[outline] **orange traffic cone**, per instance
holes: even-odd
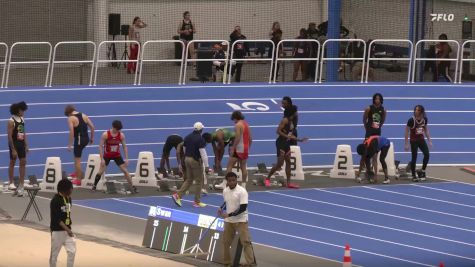
[[[442,262],[440,262],[439,267],[444,267],[444,263]]]
[[[352,267],[352,262],[350,252],[350,246],[347,244],[346,244],[344,253],[343,266],[344,267]]]

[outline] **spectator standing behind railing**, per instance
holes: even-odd
[[[308,42],[303,41],[299,41],[294,43],[293,56],[295,58],[308,58],[308,57],[310,53],[310,47]],[[294,63],[293,80],[293,81],[297,81],[297,77],[298,75],[299,69],[301,70],[302,80],[302,81],[306,81],[307,79],[307,63],[309,63],[305,60],[299,60]],[[301,28],[299,36],[295,38],[298,39],[307,39],[307,32],[305,28]]]
[[[217,43],[213,45],[213,59],[212,78],[214,82],[219,81],[223,82],[222,81],[223,77],[223,74],[218,80],[217,75],[219,73],[224,74],[226,63],[224,59],[226,59],[226,55],[223,48],[223,44],[221,43]]]
[[[279,49],[278,44],[282,39],[282,31],[279,29],[275,31],[271,40],[274,44],[275,46],[273,53],[274,53],[274,61],[272,61],[271,66],[271,78],[273,79],[275,78],[277,82],[277,80],[279,75],[280,63],[276,62],[275,59],[277,57],[277,53],[279,50],[279,57],[284,56],[283,49]],[[274,75],[274,70],[275,66],[277,68],[276,73],[276,75]],[[269,50],[269,54],[272,49],[271,47]],[[279,48],[282,48],[282,44],[281,47]]]
[[[319,36],[319,32],[316,28],[316,23],[312,22],[310,22],[308,27],[307,32],[308,39],[318,40]],[[307,77],[311,77],[311,80],[315,80],[316,61],[314,60],[313,60],[308,62],[307,67]],[[318,57],[317,52],[318,54],[318,47],[317,43],[312,42],[311,44],[310,42],[310,52],[309,56],[310,58],[314,58]]]
[[[452,82],[453,80],[449,74],[450,65],[451,61],[436,61],[436,67],[433,71],[434,77],[433,76],[433,81],[437,82],[438,81],[444,80],[448,82]],[[448,42],[444,42],[442,41],[438,43],[437,43],[435,48],[436,52],[436,58],[439,59],[446,59],[450,58],[450,54],[452,51],[451,47],[449,46]],[[446,40],[448,39],[447,35],[444,33],[439,36],[439,40]]]
[[[147,24],[146,24],[142,21],[140,17],[135,17],[133,21],[133,23],[129,29],[129,40],[133,40],[139,42],[140,44],[141,38],[141,29],[147,27]],[[136,43],[131,43],[130,46],[130,52],[129,59],[132,60],[137,60],[138,56],[139,47]],[[129,62],[127,66],[127,73],[131,74],[135,73],[137,64],[136,62]]]
[[[196,34],[196,27],[194,23],[192,23],[191,19],[191,15],[189,11],[185,11],[183,14],[183,19],[179,24],[177,32],[180,34],[180,39],[184,42],[185,46],[186,47],[191,40],[192,42],[195,32]],[[196,58],[194,45],[189,46],[189,52],[191,56],[192,60]],[[193,62],[193,67],[196,68],[196,62]]]
[[[280,39],[281,39],[283,33],[282,32],[280,25],[280,23],[276,21],[276,22],[273,23],[271,31],[269,33],[269,38],[274,42],[275,46],[276,50],[277,48],[277,43],[273,40]],[[270,58],[272,57],[272,53],[276,54],[275,53],[275,51],[272,51],[272,47],[269,47],[268,56]]]
[[[234,30],[230,35],[230,42],[232,46],[234,46],[234,53],[233,58],[240,59],[244,58],[249,51],[247,44],[247,43],[243,42],[239,42],[234,45],[236,41],[243,40],[247,39],[246,36],[241,33],[241,29],[240,26],[235,26]],[[243,63],[242,61],[238,61],[235,66],[233,65],[232,64],[231,75],[235,77],[234,78],[235,82],[240,82],[241,80],[241,71]],[[236,74],[236,76],[233,75]]]

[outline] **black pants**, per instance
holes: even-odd
[[[231,73],[232,71],[231,75],[235,75],[235,77],[234,78],[236,82],[240,82],[241,78],[241,71],[243,63],[236,63],[236,65],[232,67]]]
[[[383,170],[387,170],[387,165],[385,161],[386,158],[390,147],[390,145],[389,145],[381,148],[380,154],[380,158],[379,159],[382,166]],[[374,155],[370,155],[366,157],[365,162],[367,173],[371,173],[372,172],[371,168],[372,168],[371,164],[371,160],[373,156]]]
[[[452,82],[453,80],[451,76],[450,78],[449,72],[450,66],[450,62],[445,61],[441,61],[439,64],[435,64],[435,68],[432,68],[433,72],[433,82],[438,82],[440,77],[443,76],[446,80],[448,82]]]
[[[423,165],[422,169],[425,170],[429,161],[429,150],[427,145],[424,139],[420,139],[420,140],[411,141],[410,143],[411,147],[411,152],[412,156],[410,164],[411,164],[411,171],[413,176],[415,176],[415,172],[416,166],[417,157],[418,149],[420,149],[424,155],[423,160]]]

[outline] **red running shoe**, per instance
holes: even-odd
[[[295,189],[299,189],[299,185],[290,183],[287,185],[287,188]]]
[[[265,187],[270,187],[271,186],[270,179],[265,179],[264,184],[265,182]]]
[[[79,179],[73,179],[72,181],[73,185],[76,185],[81,186],[81,180]]]

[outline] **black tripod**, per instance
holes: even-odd
[[[108,60],[117,60],[117,57],[115,43],[113,42],[108,47],[107,56]],[[112,67],[116,67],[118,66],[117,62],[110,62]],[[113,41],[116,41],[115,40],[115,35],[113,35]]]
[[[128,51],[127,43],[128,44],[126,41],[124,44],[124,50],[123,52],[120,60],[128,60],[130,57]],[[119,63],[118,69],[119,67],[120,69],[120,64],[123,63],[124,68],[128,67],[127,66],[127,62],[123,61],[125,62],[123,62]],[[123,35],[125,36],[125,40],[127,41],[128,40],[128,36],[127,35]]]

